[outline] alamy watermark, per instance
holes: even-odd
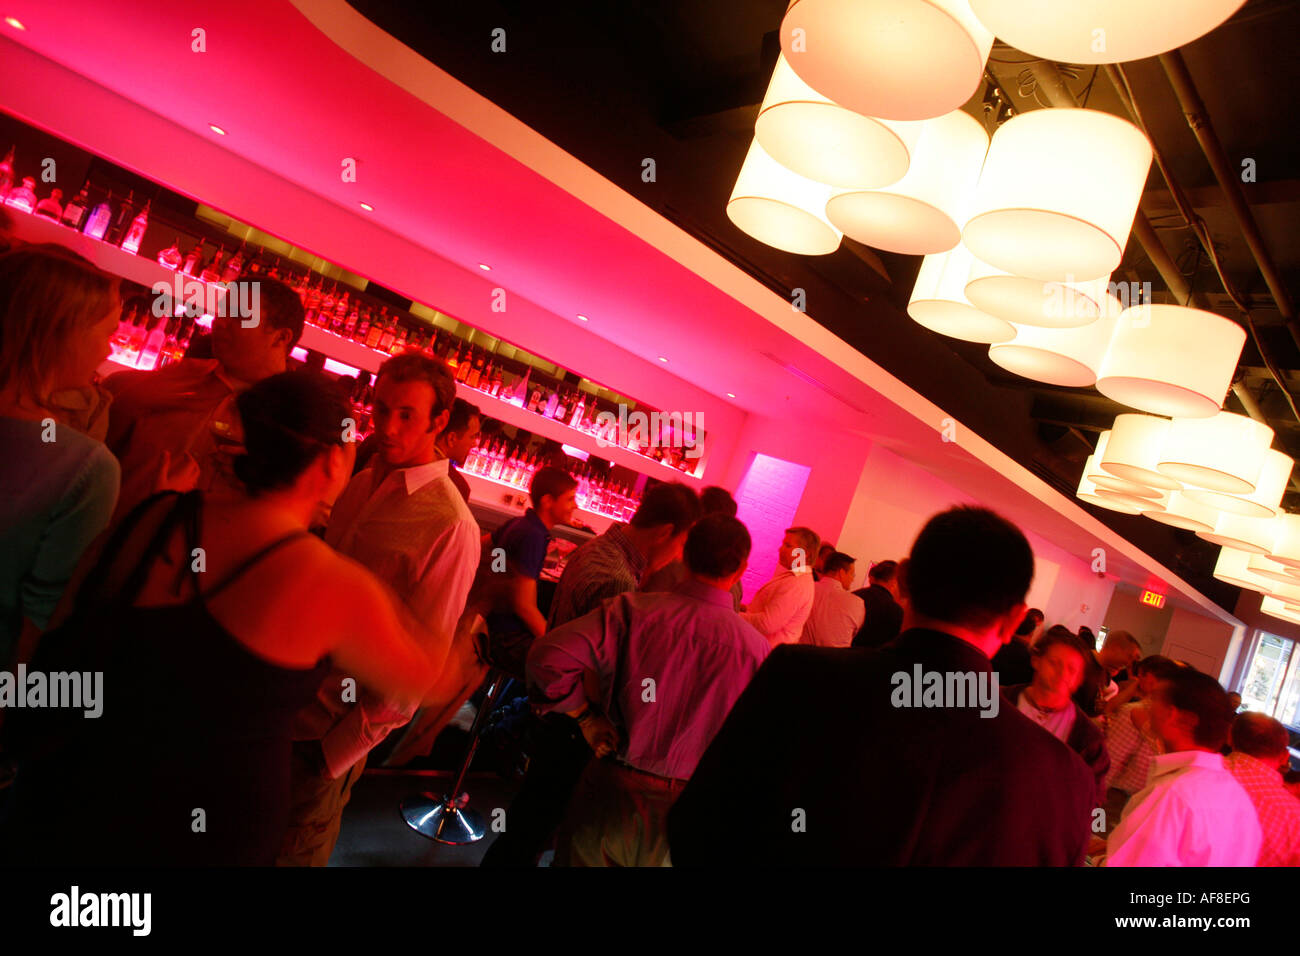
[[[244,329],[258,327],[260,320],[260,282],[256,280],[239,280],[222,283],[208,283],[196,278],[174,273],[171,282],[160,280],[152,285],[153,298],[152,313],[159,318],[169,318],[176,314],[179,303],[185,315],[193,319],[203,315],[239,318]]]
[[[602,411],[596,415],[597,428],[595,438],[599,447],[681,448],[686,459],[697,459],[702,455],[703,412],[660,412],[630,411],[625,404],[620,404],[617,415],[611,411]]]
[[[82,709],[86,718],[99,718],[103,708],[103,672],[53,672],[29,671],[26,664],[19,663],[15,672],[0,671],[0,709],[45,708]]]
[[[891,677],[891,683],[894,687],[890,703],[896,708],[979,708],[982,719],[996,717],[999,711],[1000,695],[998,674],[993,671],[925,671],[920,663],[916,663],[911,672],[897,671]]]

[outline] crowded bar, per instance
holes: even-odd
[[[460,4],[391,0],[232,0],[210,8],[151,0],[0,0],[0,860],[7,868],[586,867],[1265,868],[1300,864],[1300,379],[1297,104],[1299,6],[1277,0],[665,0],[661,3]],[[53,925],[100,925],[76,884],[49,916]],[[1243,900],[1214,898],[1201,915],[1250,922]],[[102,825],[74,825],[89,798]],[[1166,916],[1149,898],[1126,912]]]

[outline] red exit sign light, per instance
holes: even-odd
[[[1141,603],[1156,608],[1163,608],[1165,601],[1165,594],[1149,591],[1143,591],[1140,599]]]

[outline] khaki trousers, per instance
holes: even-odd
[[[326,866],[339,836],[342,816],[353,786],[364,770],[366,758],[360,760],[339,778],[330,778],[327,772],[306,756],[313,749],[319,752],[319,743],[315,741],[295,743],[292,762],[290,822],[276,862],[276,866]]]

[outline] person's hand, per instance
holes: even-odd
[[[196,459],[188,453],[183,453],[173,462],[170,452],[164,450],[159,460],[153,483],[153,493],[170,491],[187,492],[197,487],[200,475],[200,469]]]
[[[595,754],[597,758],[602,758],[616,751],[619,743],[617,731],[609,720],[603,715],[590,711],[588,715],[579,721],[579,725],[587,742]]]

